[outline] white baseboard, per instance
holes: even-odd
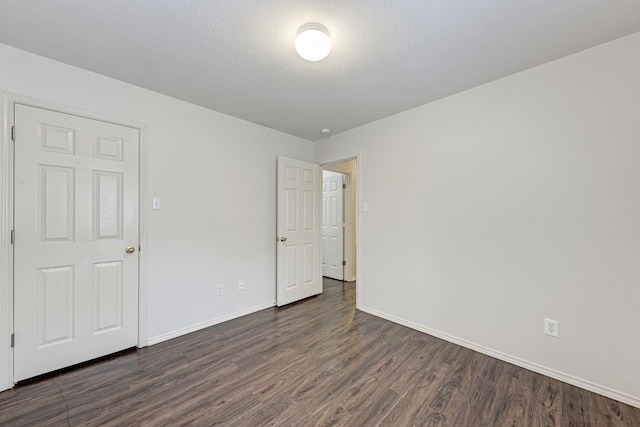
[[[197,324],[184,328],[167,333],[156,336],[148,339],[148,344],[149,346],[178,337],[212,326],[250,314],[269,308],[274,307],[276,304],[274,300],[273,302],[265,304],[244,310]]]
[[[512,364],[558,380],[604,396],[635,407],[640,408],[640,397],[634,396],[558,371],[492,349],[436,330],[431,329],[413,322],[366,307],[359,306],[359,310],[407,327],[481,353]]]

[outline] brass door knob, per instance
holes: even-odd
[[[125,249],[125,250],[127,254],[130,254],[135,252],[135,248],[136,247],[130,246]]]

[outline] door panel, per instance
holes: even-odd
[[[95,263],[93,266],[93,291],[94,299],[93,326],[94,324],[93,333],[95,334],[117,329],[122,327],[122,314],[123,310],[122,297],[123,292],[122,271],[122,261],[116,261],[114,262]]]
[[[75,174],[74,168],[38,165],[38,198],[39,204],[37,208],[38,223],[40,227],[40,242],[73,241],[74,223],[75,225],[73,206],[74,206]]]
[[[18,381],[128,348],[136,345],[138,326],[138,253],[125,253],[126,246],[138,247],[138,131],[132,128],[28,106],[16,104],[15,109],[15,197],[14,294],[15,316],[14,380]]]
[[[38,270],[38,302],[36,315],[37,321],[37,341],[40,348],[68,342],[74,338],[74,299],[73,301],[75,280],[74,266],[63,266],[65,267],[45,268]]]
[[[94,171],[93,176],[94,187],[93,191],[94,199],[93,219],[94,229],[94,236],[97,240],[104,239],[122,239],[123,197],[123,177],[122,173],[118,173],[99,171]]]
[[[278,157],[277,207],[277,305],[281,306],[322,292],[322,279],[319,266],[321,261],[321,172],[318,165],[287,158]]]

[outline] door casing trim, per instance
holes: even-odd
[[[14,121],[14,105],[20,104],[134,128],[139,131],[139,244],[141,249],[139,255],[138,300],[138,348],[147,346],[147,268],[148,264],[147,253],[147,230],[148,208],[146,203],[148,190],[147,161],[147,139],[148,125],[145,123],[62,105],[7,92],[0,92],[2,96],[2,127],[0,157],[0,201],[2,208],[0,214],[0,391],[12,388],[15,384],[13,378],[13,350],[11,346],[11,335],[14,329],[13,270],[14,261],[11,240],[11,232],[14,222],[14,201],[13,180],[14,173],[13,154],[13,144],[11,138],[11,128]]]

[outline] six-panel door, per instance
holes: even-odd
[[[339,280],[343,280],[344,274],[344,268],[343,264],[344,256],[344,207],[343,188],[344,178],[343,174],[329,171],[323,171],[322,240],[323,253],[322,262],[323,276]]]
[[[18,104],[15,108],[15,215],[14,276],[15,325],[14,380],[18,381],[128,348],[137,345],[138,319],[138,157],[139,137],[137,129]],[[134,253],[126,253],[126,247],[133,247]]]
[[[281,306],[322,292],[321,259],[321,174],[319,165],[283,157],[278,157],[277,208],[277,305]]]

